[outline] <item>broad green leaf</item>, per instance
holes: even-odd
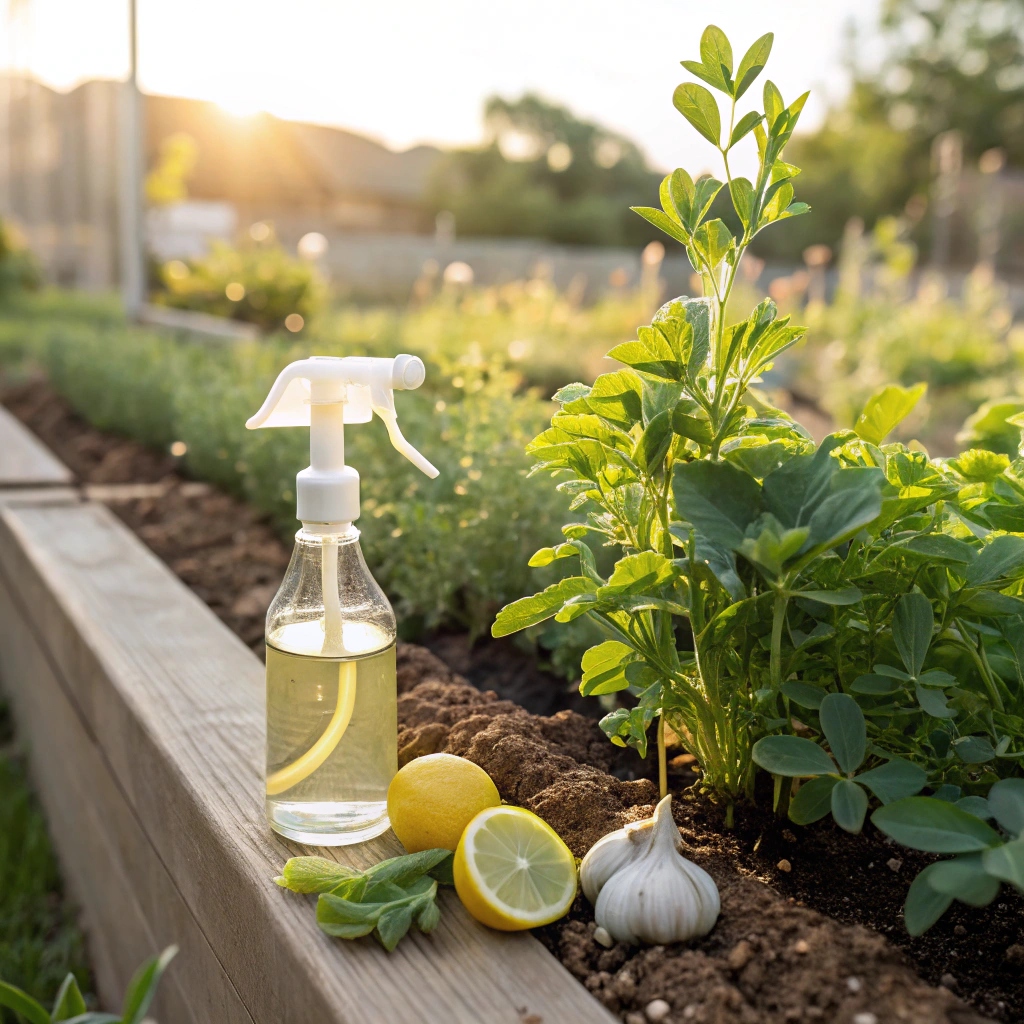
[[[914,677],[920,676],[927,653],[931,644],[934,625],[934,617],[930,601],[921,592],[911,592],[901,597],[896,606],[893,618],[892,629],[893,639],[907,672]]]
[[[689,174],[682,168],[677,168],[664,178],[660,187],[660,200],[666,213],[678,220],[681,225],[688,226],[691,221],[695,192],[694,183]]]
[[[584,398],[588,396],[591,390],[591,386],[577,382],[562,386],[552,397],[552,401],[564,404]]]
[[[570,543],[563,543],[555,547],[547,547],[539,549],[528,561],[528,567],[543,567],[553,563],[554,561],[580,554],[576,546]]]
[[[730,147],[734,146],[760,123],[764,116],[756,111],[751,111],[741,117],[734,127],[729,142]]]
[[[732,180],[729,185],[732,202],[742,224],[745,229],[749,227],[753,215],[754,195],[753,184],[746,178],[740,177]]]
[[[394,907],[383,912],[378,919],[375,934],[383,947],[389,952],[393,951],[401,939],[408,931],[412,924],[413,908],[407,905]]]
[[[849,606],[857,603],[862,600],[863,594],[857,587],[848,587],[841,590],[830,591],[810,590],[793,592],[791,596],[813,601],[822,604],[833,606]]]
[[[51,1024],[50,1014],[37,1002],[21,990],[0,980],[0,1006],[4,1006],[14,1011],[22,1017],[30,1024]]]
[[[737,100],[743,95],[767,63],[771,51],[774,38],[773,33],[766,33],[754,42],[745,53],[739,64],[735,78],[734,96]]]
[[[595,381],[587,401],[593,410],[601,416],[626,430],[642,420],[642,406],[643,384],[639,377],[631,371],[620,370],[600,375]]]
[[[697,531],[713,542],[734,550],[742,545],[746,529],[760,513],[761,489],[753,478],[729,463],[711,463],[704,460],[675,465],[672,477],[672,488],[676,512],[691,523]]]
[[[979,764],[994,760],[996,755],[994,747],[988,738],[983,736],[964,736],[952,741],[952,748],[965,764]]]
[[[972,586],[981,586],[1014,574],[1024,565],[1024,537],[1004,535],[995,538],[983,548],[968,568],[966,575],[967,583]]]
[[[1024,891],[1024,840],[1018,839],[986,851],[982,855],[982,861],[986,872],[994,878],[999,879],[1013,885],[1020,891]]]
[[[819,716],[823,732],[834,757],[844,772],[852,773],[862,764],[866,751],[866,726],[863,714],[854,699],[843,693],[829,693],[822,701],[819,711]]]
[[[734,554],[728,548],[716,544],[700,533],[695,539],[695,559],[705,564],[734,601],[739,601],[746,597],[746,589],[738,573]]]
[[[786,109],[780,92],[773,82],[766,80],[763,90],[763,103],[765,111],[766,125],[769,135],[776,135],[775,126],[780,116]]]
[[[775,219],[780,220],[802,215],[811,211],[812,207],[807,202],[790,202],[778,215]]]
[[[628,555],[620,559],[616,564],[606,586],[599,588],[599,597],[614,595],[637,594],[652,590],[667,582],[675,575],[675,570],[671,562],[661,554],[649,551]]]
[[[850,690],[855,693],[871,695],[886,695],[896,692],[902,688],[899,681],[891,677],[875,674],[866,674],[857,677],[851,685]]]
[[[693,234],[693,243],[706,261],[711,270],[716,268],[725,258],[733,244],[734,238],[725,224],[719,217],[700,225]]]
[[[430,849],[387,859],[366,870],[364,874],[375,883],[385,881],[407,888],[418,882],[450,859],[451,852],[443,849]]]
[[[675,410],[672,416],[672,427],[675,433],[695,441],[705,447],[710,446],[713,440],[713,433],[711,424],[709,419],[688,414],[680,407]]]
[[[748,528],[747,534],[738,550],[748,560],[759,567],[767,575],[775,579],[783,574],[783,564],[801,551],[809,532],[807,527],[785,530],[770,514],[766,514]]]
[[[943,719],[951,719],[956,717],[956,712],[948,707],[946,698],[940,690],[923,686],[920,682],[915,682],[915,694],[919,704],[924,711],[933,717]]]
[[[821,707],[822,702],[826,694],[820,687],[814,686],[794,680],[789,680],[781,684],[780,689],[783,694],[801,707],[816,710]]]
[[[647,207],[630,207],[631,210],[674,239],[686,245],[690,242],[690,234],[666,213],[658,209]]]
[[[989,805],[987,799],[979,796],[967,796],[961,798],[955,802],[958,807],[970,814],[983,820],[989,820],[994,817]]]
[[[933,797],[911,796],[883,806],[873,813],[872,820],[876,827],[899,843],[912,849],[935,853],[965,853],[981,851],[1000,842],[1000,835],[983,821],[961,810],[951,803]]]
[[[790,777],[813,776],[836,773],[836,767],[827,753],[813,741],[801,737],[789,736],[768,736],[757,741],[752,750],[752,757],[756,764],[774,774]]]
[[[719,69],[725,91],[729,91],[728,87],[730,83],[733,69],[733,56],[731,46],[725,33],[715,25],[708,25],[702,34],[700,42],[700,53],[703,65],[708,69]]]
[[[882,508],[881,487],[883,478],[880,470],[865,468],[840,469],[831,479],[831,492],[814,510],[808,523],[810,534],[807,544],[809,549],[822,549],[832,547],[847,539],[879,517]]]
[[[172,945],[157,956],[151,958],[140,967],[130,982],[125,995],[122,1013],[123,1024],[141,1024],[155,996],[157,987],[163,974],[178,951],[178,947]]]
[[[505,636],[538,623],[554,615],[569,598],[580,594],[596,592],[597,586],[592,580],[582,577],[567,577],[537,594],[518,600],[504,607],[498,614],[492,627],[492,635],[496,637]]]
[[[953,902],[953,896],[936,891],[930,884],[930,876],[940,864],[932,864],[921,871],[913,881],[907,895],[904,914],[907,931],[912,936],[919,936],[929,929],[946,911]]]
[[[854,431],[862,438],[872,444],[879,445],[914,408],[927,389],[926,384],[918,384],[910,388],[906,388],[895,385],[887,385],[874,393],[867,401],[854,427]]]
[[[65,1021],[88,1012],[87,1007],[83,998],[74,974],[68,973],[61,985],[55,998],[53,1010],[51,1015],[53,1023]]]
[[[647,426],[636,445],[633,456],[638,466],[648,475],[652,475],[660,469],[673,438],[672,414],[666,410],[655,416]]]
[[[902,758],[894,757],[882,765],[857,775],[857,781],[868,788],[884,805],[919,793],[927,783],[927,773],[920,767]]]
[[[288,859],[282,870],[282,874],[274,879],[276,884],[295,892],[307,894],[330,891],[343,882],[360,876],[360,872],[329,859],[320,857],[304,856]]]
[[[677,87],[673,96],[673,104],[702,136],[716,146],[720,145],[721,127],[720,112],[713,95],[706,89],[694,83],[684,83]]]
[[[988,795],[988,803],[992,814],[1003,829],[1015,836],[1020,836],[1024,831],[1024,779],[1014,778],[997,781],[990,789]]]
[[[626,665],[636,660],[636,655],[632,648],[618,641],[609,640],[589,649],[583,655],[581,665],[583,674],[579,689],[582,696],[593,696],[616,692],[627,688],[629,684],[625,674]]]
[[[830,454],[830,448],[823,443],[814,454],[795,456],[764,479],[763,490],[765,508],[773,514],[785,527],[790,528],[807,525],[815,511],[830,493],[833,475],[839,471],[838,465]]]
[[[972,906],[981,907],[989,905],[998,893],[1000,886],[998,879],[988,874],[983,864],[983,859],[987,854],[969,854],[950,860],[939,862],[929,876],[929,885],[937,892],[951,896]]]
[[[966,565],[972,562],[976,556],[976,550],[971,545],[964,541],[944,534],[930,534],[912,538],[906,545],[907,549],[923,556],[928,559],[954,565]]]
[[[868,797],[864,790],[853,781],[844,779],[838,781],[831,791],[831,808],[833,817],[837,824],[846,831],[855,834],[861,833],[868,806]]]
[[[801,825],[807,825],[819,820],[829,814],[832,808],[831,800],[833,789],[840,780],[833,775],[822,775],[810,779],[802,784],[790,803],[789,814],[790,820]]]
[[[690,223],[691,231],[694,230],[709,210],[714,200],[724,184],[710,175],[705,175],[698,178],[695,183],[695,192]],[[697,303],[703,302],[707,306],[707,300],[695,299],[690,302]]]

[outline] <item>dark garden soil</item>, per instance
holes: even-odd
[[[801,1020],[850,1024],[978,1024],[988,1018],[1024,1022],[1024,898],[1005,889],[994,906],[980,911],[956,905],[924,938],[910,939],[902,926],[901,909],[909,882],[927,860],[891,844],[868,824],[863,836],[847,836],[828,822],[803,830],[755,809],[738,809],[735,829],[724,830],[720,809],[692,791],[692,759],[682,753],[669,763],[676,818],[691,856],[714,876],[722,897],[722,915],[710,936],[688,946],[638,949],[619,944],[607,950],[594,941],[591,909],[581,895],[567,918],[538,932],[540,938],[583,984],[628,1024],[645,1024],[648,1004],[660,998],[671,1006],[665,1024],[779,1024]],[[488,770],[504,799],[536,811],[555,828],[578,857],[607,832],[650,815],[657,793],[641,761],[612,747],[563,682],[536,671],[528,655],[510,643],[481,642],[471,648],[464,636],[449,633],[427,641],[432,650],[409,644],[399,645],[399,760],[442,750],[466,756]],[[0,392],[0,400],[42,438],[73,471],[90,496],[104,501],[248,644],[261,653],[263,616],[286,565],[288,550],[268,524],[240,501],[180,475],[175,459],[91,429],[44,383],[35,381]]]

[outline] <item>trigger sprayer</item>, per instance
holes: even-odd
[[[413,355],[390,357],[313,357],[291,363],[280,373],[260,410],[245,423],[248,428],[308,426],[311,464],[296,475],[297,518],[302,522],[285,578],[267,614],[267,812],[272,828],[291,839],[319,845],[345,844],[369,839],[387,829],[386,789],[397,769],[396,622],[389,602],[365,565],[354,523],[360,512],[359,473],[345,462],[344,426],[369,422],[375,413],[383,420],[393,447],[432,479],[439,472],[404,436],[398,424],[394,391],[418,389],[425,377],[424,364]]]

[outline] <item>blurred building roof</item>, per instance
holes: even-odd
[[[252,212],[315,212],[329,216],[363,208],[392,213],[408,228],[408,216],[418,215],[432,169],[442,152],[426,145],[398,153],[371,139],[346,130],[283,120],[265,113],[241,117],[228,113],[212,102],[161,96],[147,96],[145,110],[147,165],[156,162],[162,141],[175,133],[185,132],[197,143],[198,161],[187,183],[190,197],[227,200]]]

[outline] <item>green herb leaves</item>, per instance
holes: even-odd
[[[969,797],[955,804],[935,796],[903,799],[878,809],[872,816],[873,823],[883,832],[904,846],[932,853],[960,854],[955,859],[931,864],[916,877],[909,890],[905,910],[905,924],[910,935],[920,935],[938,920],[956,898],[973,906],[985,906],[994,900],[1003,881],[1024,892],[1024,841],[1020,838],[1024,825],[1024,780],[1015,778],[998,781],[990,789],[987,801]],[[1009,840],[980,817],[963,806],[968,801],[983,815],[990,817],[1010,836]]]
[[[176,946],[171,946],[143,963],[132,978],[126,991],[121,1015],[88,1011],[76,979],[71,972],[66,976],[56,996],[52,1012],[48,1012],[44,1007],[26,993],[12,985],[0,981],[0,1007],[7,1007],[30,1024],[141,1024],[146,1017],[163,974],[178,951]]]
[[[289,859],[275,882],[282,887],[301,893],[318,893],[317,922],[324,932],[335,937],[352,939],[372,934],[389,953],[414,924],[423,933],[430,933],[439,922],[440,913],[435,901],[438,882],[451,884],[451,852],[447,850],[429,850],[386,860],[364,871],[357,871],[324,858],[302,857]]]

